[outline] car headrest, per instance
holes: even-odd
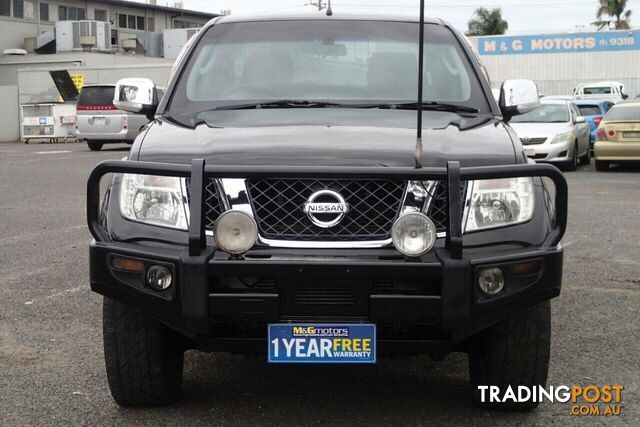
[[[242,83],[249,83],[264,86],[283,84],[293,81],[294,73],[294,65],[289,53],[285,51],[262,51],[252,53],[245,63],[242,78]]]
[[[382,94],[391,99],[412,99],[416,97],[417,89],[418,69],[417,71],[418,63],[417,55],[411,53],[391,52],[376,52],[370,57],[367,78],[369,88],[380,88],[386,93]]]

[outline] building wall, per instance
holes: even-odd
[[[550,53],[484,55],[480,54],[480,58],[486,67],[492,79],[492,86],[497,88],[504,80],[518,78],[531,79],[537,83],[542,93],[546,95],[572,95],[575,87],[580,83],[585,83],[601,81],[618,81],[625,84],[627,93],[632,99],[640,93],[640,50],[617,51],[568,52]],[[477,47],[479,38],[471,38],[472,44]],[[577,36],[572,34],[568,37]]]
[[[16,141],[19,137],[19,117],[18,94],[17,86],[0,86],[0,99],[2,99],[3,108],[1,108],[2,112],[0,118],[0,142],[9,141]]]
[[[59,94],[49,74],[50,70],[64,70],[82,74],[85,84],[108,83],[115,83],[118,79],[126,77],[149,77],[161,86],[165,87],[173,61],[162,58],[145,57],[133,55],[114,55],[84,52],[73,52],[50,55],[29,55],[25,57],[8,57],[0,58],[0,97],[4,102],[0,103],[0,142],[17,141],[20,137],[20,121],[17,116],[20,104],[43,102],[58,102]]]
[[[171,29],[185,25],[202,26],[209,20],[208,18],[191,14],[187,10],[182,12],[161,10],[156,9],[143,3],[139,7],[131,6],[116,6],[95,1],[73,0],[42,0],[41,3],[49,4],[49,21],[38,23],[37,18],[38,6],[34,6],[36,11],[32,19],[22,19],[4,16],[0,16],[0,51],[11,48],[24,48],[24,38],[35,37],[41,32],[52,29],[59,19],[59,6],[76,7],[85,9],[85,19],[92,20],[96,18],[96,10],[106,10],[107,19],[112,23],[112,29],[118,30],[118,40],[134,38],[136,34],[142,33],[146,31],[136,29],[120,28],[118,14],[125,14],[153,19],[154,25],[153,32],[161,32],[165,29]],[[36,0],[31,0],[33,5],[36,5]],[[149,19],[145,19],[146,24]]]

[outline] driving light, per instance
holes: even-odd
[[[475,181],[470,183],[470,198],[465,225],[465,232],[501,227],[527,222],[532,218],[534,210],[534,197],[533,178],[515,178]]]
[[[148,224],[184,230],[188,229],[185,205],[185,199],[182,192],[180,178],[144,175],[123,174],[120,195],[120,209],[122,216],[127,219]]]
[[[222,214],[215,223],[214,230],[214,238],[216,243],[219,248],[228,253],[237,255],[245,253],[253,247],[257,240],[258,232],[257,226],[254,220],[251,216],[244,212],[236,210],[231,210]]]
[[[496,267],[489,268],[484,268],[479,271],[478,276],[478,285],[482,292],[489,296],[493,296],[501,292],[504,288],[505,282],[504,275],[501,269]]]
[[[173,281],[172,275],[171,271],[167,267],[159,265],[153,265],[147,270],[146,277],[146,281],[148,286],[153,289],[157,291],[162,291],[168,289],[171,285]]]
[[[403,254],[410,257],[419,257],[429,252],[433,247],[436,241],[437,234],[435,224],[425,215],[418,212],[412,212],[400,216],[395,222],[392,228],[392,240],[396,249]]]

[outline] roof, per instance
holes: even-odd
[[[171,12],[180,15],[184,15],[200,17],[210,19],[220,16],[219,14],[191,10],[152,4],[123,0],[93,0],[98,3],[141,9],[156,10]]]
[[[640,107],[640,100],[629,100],[625,101],[622,101],[615,104],[614,107]]]
[[[567,105],[570,103],[574,102],[573,100],[569,99],[563,99],[543,98],[540,100],[540,104],[548,104],[563,105]]]
[[[601,81],[599,82],[587,83],[583,83],[576,85],[579,87],[587,87],[606,86],[619,86],[623,85],[622,83],[615,81]]]
[[[404,22],[419,22],[419,7],[415,7],[415,13],[390,13],[386,11],[375,12],[375,8],[364,10],[360,9],[356,10],[340,6],[332,6],[333,15],[327,16],[327,10],[318,11],[317,7],[313,6],[303,6],[301,7],[243,15],[243,14],[231,15],[225,16],[215,20],[216,24],[223,23],[246,22],[276,21],[297,20],[350,20]],[[443,20],[432,18],[425,18],[425,23],[444,25]]]

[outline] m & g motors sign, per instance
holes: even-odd
[[[529,54],[587,52],[623,51],[632,50],[640,50],[640,30],[633,30],[629,31],[615,31],[569,34],[558,34],[513,36],[478,37],[478,51],[480,55],[506,55]]]

